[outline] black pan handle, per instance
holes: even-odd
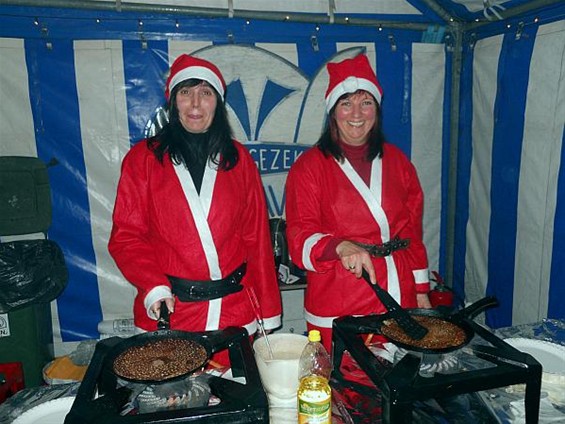
[[[162,301],[161,304],[159,314],[160,314],[158,319],[157,326],[159,330],[166,330],[170,329],[170,326],[169,311],[165,301]]]
[[[499,302],[496,297],[492,296],[487,296],[477,301],[455,313],[452,317],[464,317],[468,318],[473,319],[486,309],[499,306]]]
[[[405,333],[413,339],[420,340],[428,333],[428,329],[419,323],[404,309],[398,303],[387,291],[383,289],[377,284],[372,284],[369,274],[363,267],[362,272],[362,278],[366,281],[389,312],[392,318],[395,319],[398,324]]]

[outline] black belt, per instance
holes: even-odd
[[[385,243],[376,245],[360,243],[361,242],[354,242],[359,246],[367,250],[372,256],[377,257],[384,257],[388,256],[393,252],[397,250],[404,249],[408,247],[410,243],[410,239],[400,239],[398,236],[393,239]]]
[[[223,297],[227,295],[241,291],[244,287],[240,284],[246,272],[246,263],[244,263],[225,278],[218,280],[200,281],[196,281],[170,276],[168,278],[172,287],[172,293],[176,295],[180,301],[188,302],[210,300]]]

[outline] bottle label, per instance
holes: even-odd
[[[302,399],[298,399],[298,424],[331,424],[331,398],[328,397],[328,399],[320,402],[316,402],[306,401]]]

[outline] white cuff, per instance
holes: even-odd
[[[413,270],[413,274],[414,278],[416,284],[425,284],[429,282],[429,273],[427,268],[425,269]]]
[[[338,318],[339,318],[339,316],[331,317],[324,317],[315,315],[307,311],[305,311],[304,315],[307,322],[315,326],[323,328],[332,328],[333,324],[333,321]]]
[[[148,317],[154,320],[158,320],[154,315],[151,310],[151,306],[156,302],[162,300],[166,298],[173,298],[171,290],[168,286],[162,285],[156,287],[149,291],[144,300],[144,305],[146,309]]]
[[[303,264],[306,270],[314,272],[316,271],[311,261],[310,256],[313,248],[318,242],[321,239],[328,236],[328,234],[319,233],[315,233],[306,239],[303,246],[302,259]]]
[[[263,323],[266,330],[271,330],[280,327],[282,324],[281,315],[279,315],[272,317],[264,319],[263,318]]]

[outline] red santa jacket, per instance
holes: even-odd
[[[307,288],[305,298],[306,319],[313,325],[330,328],[333,318],[346,315],[361,315],[386,312],[385,308],[368,285],[343,268],[339,260],[320,261],[325,248],[333,237],[370,244],[381,244],[397,237],[410,239],[409,247],[386,257],[372,258],[378,283],[384,288],[404,307],[417,307],[416,293],[427,293],[429,289],[426,250],[422,241],[423,193],[414,167],[406,156],[397,147],[385,143],[383,158],[376,158],[372,161],[370,187],[366,185],[346,159],[342,165],[332,157],[326,157],[316,146],[300,156],[289,172],[286,185],[286,212],[289,253],[294,263],[307,271]]]
[[[156,321],[148,317],[148,309],[155,299],[155,292],[171,287],[166,275],[198,281],[223,279],[243,263],[247,261],[247,271],[242,282],[245,290],[217,299],[200,302],[176,302],[174,312],[170,317],[171,328],[189,331],[217,330],[231,325],[244,326],[251,335],[256,329],[256,321],[246,288],[253,288],[259,301],[267,330],[280,326],[282,306],[276,277],[263,188],[257,168],[249,153],[240,143],[235,142],[240,157],[237,165],[229,171],[218,171],[216,166],[210,163],[206,168],[199,195],[189,173],[183,165],[174,165],[167,155],[161,165],[143,140],[134,146],[124,158],[113,215],[113,226],[109,243],[109,251],[126,279],[138,289],[134,304],[135,325],[147,331],[156,329]]]

